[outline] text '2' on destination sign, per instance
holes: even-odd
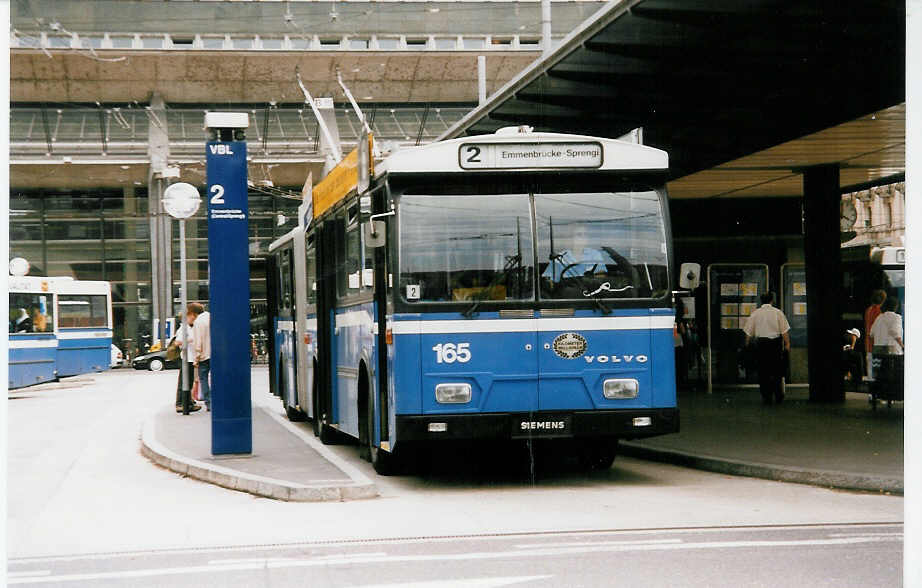
[[[460,164],[463,169],[505,169],[528,168],[600,168],[603,161],[603,152],[601,144],[594,142],[574,143],[465,143],[460,146],[459,154]]]

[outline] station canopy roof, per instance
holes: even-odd
[[[673,197],[792,196],[801,194],[800,168],[821,163],[840,163],[842,187],[889,178],[905,170],[905,3],[897,0],[800,3],[771,0],[615,0],[569,35],[559,46],[526,69],[445,133],[442,138],[489,133],[503,126],[526,124],[540,130],[617,137],[642,126],[645,143],[669,152]]]

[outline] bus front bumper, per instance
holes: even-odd
[[[582,411],[544,411],[529,413],[486,413],[439,415],[396,415],[397,440],[404,441],[566,438],[603,438],[634,439],[679,432],[679,408],[654,408],[649,409]]]

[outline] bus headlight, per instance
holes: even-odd
[[[606,399],[631,399],[638,397],[639,385],[638,380],[632,379],[606,379],[603,384],[603,394]]]
[[[472,396],[471,385],[466,383],[444,383],[436,385],[435,392],[436,400],[440,403],[465,403],[470,402]]]

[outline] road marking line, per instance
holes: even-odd
[[[663,539],[661,540],[614,541],[584,542],[569,542],[547,543],[518,544],[513,546],[517,549],[534,549],[551,548],[582,547],[630,545],[645,545],[682,543],[682,539]]]
[[[903,533],[870,532],[871,533],[854,533],[850,534],[844,533],[835,533],[826,535],[829,537],[843,537],[847,538],[856,537],[903,537]]]
[[[8,578],[21,578],[28,577],[47,576],[51,574],[51,570],[37,570],[35,571],[26,571],[8,572]]]
[[[557,531],[519,531],[503,533],[476,534],[441,536],[389,537],[340,540],[323,540],[295,542],[201,547],[177,547],[143,550],[62,555],[21,556],[7,560],[12,566],[65,561],[110,560],[121,558],[135,558],[139,556],[162,556],[180,554],[228,553],[246,551],[264,551],[313,546],[320,547],[373,544],[380,545],[404,545],[426,543],[456,543],[460,539],[467,541],[488,542],[514,538],[553,537],[590,537],[671,534],[708,534],[741,531],[814,531],[834,529],[876,528],[904,527],[902,522],[876,522],[870,523],[787,524],[769,525],[737,525],[713,527],[653,528],[621,529],[602,529],[594,530],[584,529]],[[867,536],[871,534],[865,532],[847,536]],[[278,401],[273,395],[270,400]]]
[[[550,575],[537,575],[535,576],[507,577],[495,577],[468,579],[455,578],[457,579],[415,582],[405,582],[390,584],[362,585],[353,588],[448,588],[452,587],[465,588],[495,588],[550,578]]]
[[[387,552],[361,552],[363,553],[345,554],[331,554],[318,556],[312,559],[321,560],[344,560],[351,559],[374,558],[380,558],[387,557]]]
[[[81,582],[95,580],[152,577],[159,576],[238,571],[251,571],[269,569],[297,568],[343,564],[359,564],[364,563],[385,564],[437,561],[466,561],[508,559],[570,555],[583,553],[707,549],[822,546],[854,545],[864,543],[895,542],[900,540],[881,536],[831,539],[796,540],[715,541],[711,542],[632,545],[612,545],[596,547],[567,548],[417,555],[398,555],[385,557],[320,558],[258,563],[247,563],[114,571],[12,579],[8,584],[31,584],[51,582]]]

